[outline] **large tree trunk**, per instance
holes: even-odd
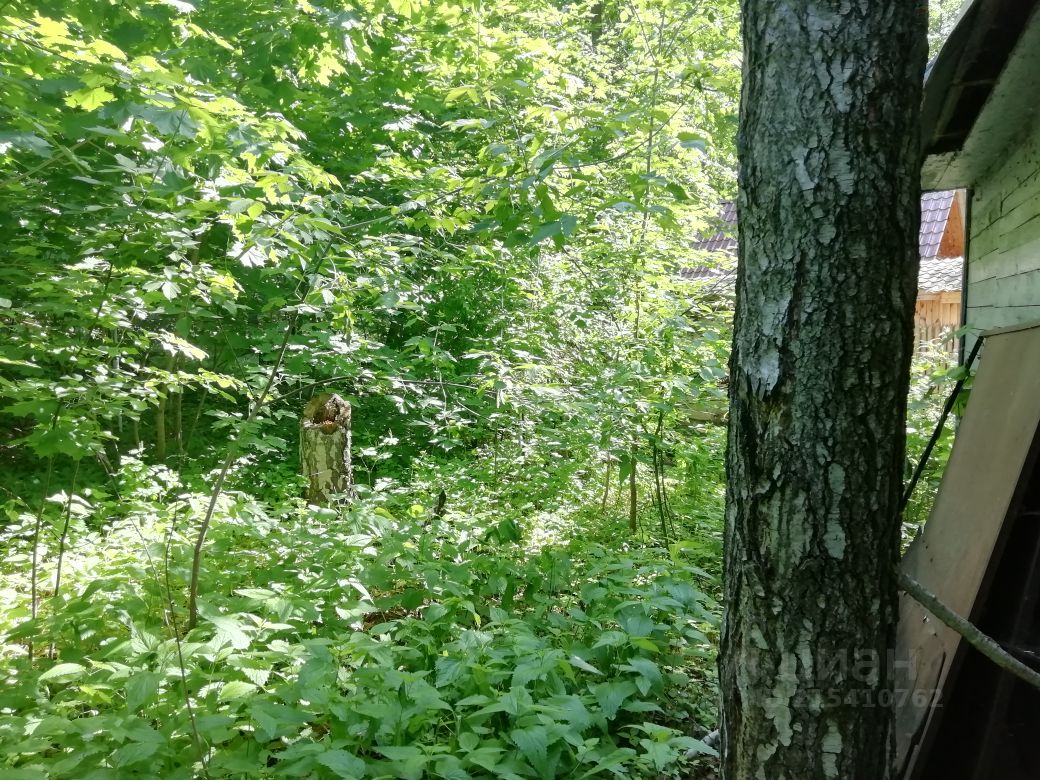
[[[351,448],[351,408],[349,402],[334,393],[314,397],[306,406],[301,420],[300,441],[300,455],[302,474],[308,480],[307,498],[310,502],[321,505],[327,505],[333,497],[350,497],[353,491],[353,482]]]
[[[745,54],[740,136],[740,263],[731,367],[725,569],[726,608],[720,664],[723,705],[723,767],[726,780],[881,779],[890,760],[891,684],[886,661],[894,640],[904,426],[918,257],[919,189],[918,114],[924,65],[925,3],[916,0],[742,0]]]

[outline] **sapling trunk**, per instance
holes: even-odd
[[[631,447],[630,454],[629,489],[629,522],[630,530],[634,535],[638,529],[638,514],[637,473],[637,446],[633,443]]]

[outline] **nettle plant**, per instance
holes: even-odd
[[[4,664],[0,749],[8,762],[5,777],[43,778],[170,777],[553,777],[675,773],[687,755],[713,751],[686,732],[704,729],[696,720],[712,708],[710,688],[687,674],[710,657],[715,605],[694,584],[704,577],[678,554],[666,562],[652,552],[617,553],[603,547],[524,549],[513,521],[475,522],[458,515],[438,521],[424,507],[359,506],[345,514],[287,505],[277,512],[236,491],[225,496],[211,552],[223,565],[206,575],[199,627],[175,640],[185,616],[177,601],[189,573],[184,566],[163,567],[164,559],[186,560],[185,517],[206,499],[161,471],[129,460],[123,482],[125,512],[101,533],[84,520],[104,513],[103,498],[74,518],[64,592],[51,599],[32,626],[5,609],[3,629],[9,642],[27,638],[61,648],[60,660],[37,674],[18,664]],[[3,540],[15,554],[25,551],[16,523]],[[176,496],[159,512],[154,502],[156,491]]]

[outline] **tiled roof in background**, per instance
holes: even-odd
[[[955,190],[923,193],[921,201],[921,223],[919,239],[920,253],[922,260],[928,258],[935,258],[938,254],[954,198]]]
[[[955,194],[954,191],[927,192],[921,198],[921,225],[919,241],[921,259],[937,257]],[[714,234],[693,242],[693,249],[709,252],[735,251],[737,247],[735,224],[737,219],[735,203],[731,201],[724,203],[719,217],[720,229]]]
[[[934,257],[921,259],[918,280],[919,293],[930,293],[953,292],[961,290],[964,258],[960,257]],[[680,274],[682,278],[693,281],[710,283],[711,291],[718,292],[726,291],[732,294],[736,278],[736,260],[732,257],[712,266],[699,266],[683,269]]]
[[[693,244],[694,249],[708,252],[735,251],[737,247],[736,232],[737,216],[735,202],[728,201],[723,203],[718,219],[719,231],[707,238],[697,240]]]
[[[919,292],[931,292],[929,293],[960,291],[962,283],[963,257],[946,258],[932,257],[921,259],[918,281]]]
[[[921,229],[919,239],[921,262],[919,276],[919,291],[931,293],[961,291],[963,257],[938,257],[944,234],[954,200],[955,191],[924,193],[921,202]],[[736,274],[735,252],[737,247],[735,235],[736,211],[734,202],[726,202],[719,216],[720,231],[708,238],[695,241],[692,248],[701,251],[723,253],[715,263],[689,267],[682,270],[681,276],[686,279],[711,283],[712,288],[732,292]]]

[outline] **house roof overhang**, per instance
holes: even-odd
[[[922,185],[926,190],[970,187],[977,178],[1003,157],[1017,134],[1031,122],[1040,108],[1040,0],[975,0],[966,5],[956,26],[927,73],[922,110],[922,142],[924,158]]]

